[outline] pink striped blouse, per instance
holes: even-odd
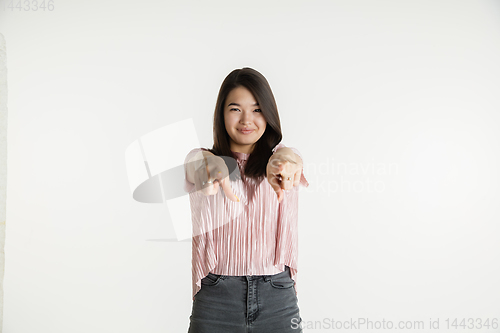
[[[297,292],[298,226],[298,186],[285,192],[282,202],[278,203],[277,196],[266,178],[258,184],[251,178],[245,178],[244,167],[250,154],[233,152],[238,165],[241,176],[246,182],[239,179],[229,182],[240,203],[228,200],[220,187],[217,194],[206,196],[195,189],[195,185],[185,179],[185,190],[189,193],[193,228],[192,249],[192,297],[201,289],[201,279],[210,273],[231,276],[256,275],[269,275],[283,272],[286,265],[290,267],[291,276],[295,283],[295,287]],[[185,164],[197,153],[204,148],[195,148],[189,152],[185,160]],[[302,169],[300,184],[305,187],[309,186]],[[285,146],[281,143],[274,147],[273,152]],[[301,154],[294,148],[290,148],[301,158]]]

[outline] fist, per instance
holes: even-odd
[[[276,151],[276,153],[271,156],[268,162],[266,170],[266,176],[271,186],[278,196],[278,202],[281,202],[284,196],[284,190],[289,190],[299,185],[303,166],[301,158],[293,152],[290,148],[285,147]]]
[[[196,190],[200,191],[205,195],[213,195],[217,193],[220,187],[228,198],[233,201],[239,201],[239,198],[234,194],[230,185],[228,168],[227,167],[224,160],[220,157],[207,152],[202,152],[202,156],[196,163],[194,174],[194,182]]]

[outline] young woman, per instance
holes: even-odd
[[[193,224],[192,257],[193,304],[188,333],[301,332],[296,283],[298,248],[297,226],[298,208],[298,185],[309,186],[302,169],[303,161],[298,151],[280,144],[282,137],[280,121],[276,103],[270,87],[264,76],[256,70],[246,67],[231,72],[224,80],[219,92],[214,115],[214,144],[212,149],[198,148],[192,150],[185,158],[185,190],[189,192]]]

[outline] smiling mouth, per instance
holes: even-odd
[[[252,129],[250,130],[237,130],[240,132],[244,134],[248,134],[253,132],[255,130]]]

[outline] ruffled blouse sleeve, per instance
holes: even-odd
[[[194,184],[187,180],[187,164],[198,152],[209,149],[197,148],[190,151],[186,157],[184,165],[185,173],[184,188],[189,194],[191,212],[192,228],[192,283],[193,297],[201,288],[201,279],[217,266],[216,240],[218,239],[221,228],[243,213],[244,209],[244,205],[239,202],[234,202],[228,199],[220,187],[216,194],[210,195],[204,195],[201,191],[197,191]],[[234,193],[239,197],[243,197],[242,192],[242,188],[235,183],[231,184]]]
[[[286,191],[283,199],[279,206],[277,225],[276,247],[275,256],[275,265],[284,264],[289,265],[291,277],[294,281],[296,294],[298,294],[298,249],[298,197],[299,191],[298,187],[295,187],[289,191]],[[300,183],[303,186],[307,187],[309,184],[304,175],[303,168],[302,169]],[[286,146],[280,143],[273,149],[273,153]],[[288,147],[301,158],[303,163],[302,155],[300,153],[296,148]]]

